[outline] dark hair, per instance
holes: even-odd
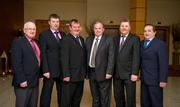
[[[130,25],[130,23],[129,19],[121,19],[120,21],[120,25],[122,22],[128,22]]]
[[[156,27],[152,24],[145,24],[144,27],[149,26],[151,26],[152,27],[154,32],[156,31]]]
[[[102,25],[104,29],[104,23],[102,21],[98,20],[97,20],[93,22],[92,27],[93,28],[94,28],[95,24],[99,23],[102,24]]]
[[[49,20],[50,22],[51,18],[59,19],[60,21],[60,17],[56,14],[50,14],[49,17],[48,21]]]
[[[69,26],[72,26],[72,23],[81,23],[76,19],[71,19],[69,23]]]

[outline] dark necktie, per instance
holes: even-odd
[[[95,67],[95,58],[98,46],[98,42],[99,38],[97,37],[95,40],[94,47],[92,48],[93,50],[92,49],[93,53],[92,51],[91,62],[91,66],[94,67]]]
[[[58,36],[59,32],[54,32],[55,36],[55,37],[58,43],[60,41],[59,34]]]
[[[78,43],[82,46],[82,44],[80,40],[79,36],[75,36],[77,37],[75,38]]]
[[[123,45],[125,41],[125,36],[121,36],[120,40],[121,38],[121,41],[119,43],[119,53],[120,51],[121,50]]]
[[[146,48],[149,44],[150,40],[145,40],[144,43],[144,48]]]

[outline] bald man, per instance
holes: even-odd
[[[34,23],[32,22],[26,22],[23,29],[24,35],[23,37],[17,38],[13,41],[11,49],[12,53],[11,55],[12,61],[12,68],[14,73],[13,78],[12,84],[14,87],[15,94],[16,98],[16,107],[37,107],[38,97],[38,85],[40,70],[40,51],[37,42],[35,41],[36,27]]]

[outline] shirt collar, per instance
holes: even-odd
[[[156,37],[151,37],[153,38],[151,38],[147,40],[151,41]],[[145,40],[146,40],[146,39],[145,38]]]
[[[102,35],[100,36],[95,36],[95,40],[97,37],[99,41],[102,37]]]
[[[53,33],[54,35],[55,32],[59,32],[60,31],[56,31],[50,28],[50,29]]]
[[[33,39],[26,36],[25,36],[30,43],[32,41],[30,40],[34,40]]]
[[[126,38],[129,34],[129,33],[125,35],[120,34],[122,35],[120,36],[124,36]]]
[[[80,37],[81,36],[77,36],[73,35],[74,38]]]

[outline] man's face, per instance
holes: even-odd
[[[144,37],[145,39],[149,39],[154,37],[156,33],[157,32],[153,31],[153,27],[151,26],[145,26],[144,29]]]
[[[23,31],[24,31],[25,36],[31,39],[35,38],[36,34],[36,27],[34,23],[29,22],[25,24],[27,25],[25,26]]]
[[[70,33],[75,36],[79,36],[81,31],[81,27],[80,23],[78,23],[72,22],[70,26],[69,27]]]
[[[49,22],[48,22],[50,26],[51,29],[57,31],[59,30],[60,20],[57,18],[50,18]]]
[[[94,26],[94,30],[95,36],[99,36],[103,35],[104,29],[103,25],[100,23],[96,23]]]
[[[119,29],[121,34],[123,35],[127,35],[130,31],[131,27],[130,29],[130,23],[128,22],[121,22]]]

